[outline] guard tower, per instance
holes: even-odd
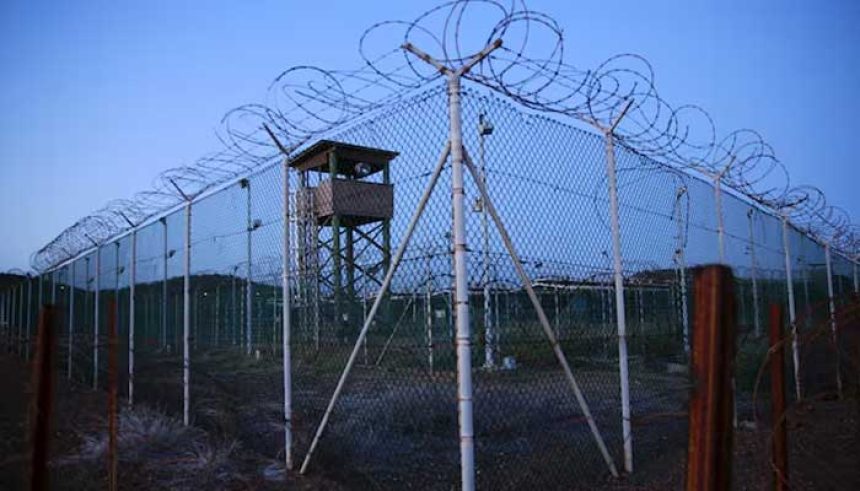
[[[390,266],[391,258],[390,222],[394,208],[393,186],[390,182],[389,164],[399,153],[322,139],[295,157],[289,165],[298,172],[298,190],[296,195],[299,283],[299,298],[306,305],[313,305],[315,319],[315,336],[319,341],[319,314],[324,305],[331,305],[331,316],[337,325],[354,324],[352,306],[358,305],[357,294],[367,295],[370,287],[374,292]]]

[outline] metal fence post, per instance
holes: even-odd
[[[33,412],[30,418],[31,426],[29,433],[29,439],[31,443],[29,473],[31,489],[50,489],[48,479],[51,474],[48,469],[50,460],[49,451],[49,444],[52,437],[52,417],[54,405],[54,347],[57,323],[57,314],[54,306],[40,307],[36,338],[32,380],[34,388],[31,397],[31,407]]]
[[[610,221],[613,249],[613,267],[616,307],[616,314],[619,360],[620,387],[622,408],[622,434],[624,454],[624,470],[629,473],[633,471],[633,453],[629,388],[629,375],[626,330],[626,317],[624,293],[622,255],[621,247],[616,169],[613,132],[615,125],[610,129],[604,132],[606,151],[606,166],[609,191]],[[619,117],[616,123],[622,118],[626,109]]]
[[[792,341],[792,352],[793,368],[795,383],[795,390],[797,401],[801,399],[802,390],[800,376],[800,369],[799,344],[797,329],[795,305],[795,300],[793,283],[791,257],[789,239],[789,226],[787,217],[783,214],[782,221],[782,229],[786,279],[787,292],[788,296],[789,322],[791,327]]]
[[[842,397],[842,383],[840,369],[840,361],[837,330],[837,324],[835,306],[832,271],[831,250],[829,242],[824,244],[825,251],[826,271],[828,298],[828,302],[831,332],[831,339],[833,344],[835,361],[837,390],[840,400]]]
[[[721,185],[722,173],[715,175],[713,181],[714,190],[715,208],[717,224],[718,248],[719,260],[720,264],[726,264],[725,253],[724,220],[722,206],[722,196]]]
[[[461,484],[464,491],[475,490],[473,406],[472,366],[471,361],[471,329],[469,305],[465,217],[464,204],[465,199],[463,167],[463,148],[461,124],[460,74],[456,72],[448,75],[449,140],[451,144],[452,194],[455,287],[456,335],[457,370],[458,374],[458,405],[461,467]]]
[[[788,455],[787,428],[785,416],[786,399],[785,395],[783,334],[783,317],[781,307],[777,304],[772,304],[770,310],[769,338],[771,351],[770,356],[771,392],[771,416],[773,428],[772,433],[772,465],[774,472],[774,491],[788,491]]]
[[[166,217],[162,217],[160,220],[163,226],[163,268],[162,291],[161,324],[161,336],[162,348],[167,347],[167,333],[168,303],[168,260],[170,256],[168,249],[168,229]]]
[[[57,281],[60,270],[55,270],[51,272],[51,304],[54,305],[56,304],[57,292]]]
[[[483,263],[482,273],[483,311],[485,336],[484,368],[494,368],[497,342],[497,336],[491,309],[490,282],[489,278],[490,272],[489,231],[486,203],[482,203],[481,212],[481,219],[483,246],[482,255]],[[492,135],[493,127],[485,119],[483,112],[479,117],[479,123],[478,128],[481,178],[485,187],[487,186],[487,180],[485,150],[485,144],[486,136]]]
[[[251,185],[250,180],[246,179],[243,182],[247,191],[247,212],[246,271],[247,282],[245,292],[245,331],[246,355],[250,356],[252,353],[252,332],[253,310],[253,292],[252,261],[252,233],[253,229],[252,218],[252,208]]]
[[[183,424],[187,427],[190,423],[190,350],[189,341],[190,319],[190,268],[192,203],[187,199],[185,208],[186,216],[184,246],[185,250],[184,259],[184,269],[183,274],[184,278],[183,289]]]
[[[733,376],[732,376],[736,334],[736,316],[732,272],[727,266],[707,266],[696,273],[694,290],[695,300],[695,315],[693,343],[691,362],[694,384],[689,403],[689,428],[686,489],[700,491],[730,489],[731,477],[734,403]]]
[[[289,161],[285,155],[283,166],[283,212],[284,216],[282,262],[282,349],[284,404],[284,433],[285,466],[288,470],[293,468],[292,447],[292,396],[291,351],[291,304],[290,279],[291,257],[290,226],[290,204]]]
[[[136,229],[131,231],[131,247],[129,267],[129,321],[128,344],[128,404],[132,407],[134,399],[134,365],[135,343],[135,326],[136,306],[135,302],[136,288],[136,276],[137,244],[136,237],[137,233]]]
[[[99,341],[99,318],[100,310],[99,306],[100,300],[100,286],[101,258],[100,247],[96,244],[96,260],[95,287],[94,310],[94,322],[93,331],[94,335],[93,350],[93,388],[95,391],[98,387],[98,369],[99,359],[98,355]]]
[[[751,268],[752,297],[753,307],[754,335],[759,338],[762,334],[761,330],[759,304],[757,274],[757,266],[755,250],[756,246],[754,235],[754,219],[755,209],[751,207],[747,214],[749,225],[749,241]]]
[[[239,344],[237,333],[237,308],[238,303],[237,298],[237,283],[238,265],[232,269],[231,282],[231,296],[230,319],[230,336],[232,340],[232,344],[235,346]],[[238,319],[240,323],[242,319]]]
[[[75,302],[76,276],[76,263],[72,262],[70,265],[71,274],[70,272],[69,304],[68,321],[68,338],[67,343],[68,347],[67,360],[67,377],[70,381],[72,378],[73,352],[74,344],[73,340],[74,336],[75,312],[74,306]]]

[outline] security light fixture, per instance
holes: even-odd
[[[372,172],[372,167],[368,163],[360,162],[354,165],[354,172],[357,177],[362,178],[368,175]]]
[[[490,121],[486,119],[484,113],[479,114],[479,118],[478,131],[481,136],[487,136],[492,134],[494,130],[494,126]]]

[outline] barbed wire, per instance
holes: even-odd
[[[400,49],[400,42],[420,46],[447,67],[460,65],[490,42],[500,38],[504,43],[464,77],[537,112],[571,118],[604,131],[627,109],[624,117],[612,132],[618,144],[642,157],[640,165],[658,165],[702,173],[788,220],[797,228],[853,258],[860,250],[860,230],[845,210],[828,204],[822,191],[812,186],[791,186],[788,170],[760,134],[748,129],[731,131],[721,138],[711,115],[697,105],[671,106],[657,91],[654,68],[644,57],[629,53],[612,56],[591,69],[581,69],[568,62],[563,29],[551,16],[529,9],[524,0],[451,0],[426,11],[412,20],[388,20],[371,25],[359,38],[358,53],[364,65],[355,70],[331,70],[305,65],[285,69],[269,85],[265,102],[239,106],[224,115],[217,135],[224,148],[189,165],[168,169],[156,178],[151,189],[127,199],[114,201],[72,225],[31,256],[31,267],[43,272],[226,182],[237,179],[277,160],[278,153],[262,128],[265,123],[294,152],[328,132],[345,127],[393,104],[407,95],[438,80],[442,75]]]

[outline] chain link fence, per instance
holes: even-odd
[[[278,162],[194,199],[35,278],[6,275],[0,312],[5,349],[28,358],[39,303],[55,303],[64,314],[58,370],[81,387],[104,388],[107,378],[107,308],[117,306],[122,393],[129,404],[152,406],[233,440],[273,463],[285,459],[284,346],[289,349],[291,451],[296,465],[305,458],[351,354],[355,360],[307,470],[329,474],[358,487],[450,489],[459,482],[457,356],[449,166],[444,166],[374,318],[368,318],[381,286],[449,137],[445,88],[433,85],[301,150],[289,162],[288,221],[284,215],[285,166]],[[517,106],[481,87],[467,86],[462,90],[464,146],[479,171],[591,412],[588,417],[566,378],[474,178],[465,180],[466,230],[477,485],[485,489],[553,488],[601,482],[609,472],[587,421],[591,416],[616,466],[624,461],[617,318],[603,137]],[[758,368],[767,351],[767,307],[775,303],[789,307],[788,329],[803,339],[857,292],[857,264],[807,236],[767,209],[681,170],[660,164],[622,147],[616,149],[632,442],[635,469],[645,475],[686,447],[686,400],[691,387],[687,366],[692,315],[690,269],[721,261],[735,269],[739,330],[736,370],[737,418],[740,424],[754,419],[753,392]],[[827,354],[809,355],[802,344],[787,369],[792,394],[816,393],[836,387],[836,372]],[[282,284],[285,238],[289,239],[288,303]],[[289,344],[284,344],[284,313],[289,313]],[[367,336],[355,344],[366,320]],[[334,186],[333,174],[348,187]]]

